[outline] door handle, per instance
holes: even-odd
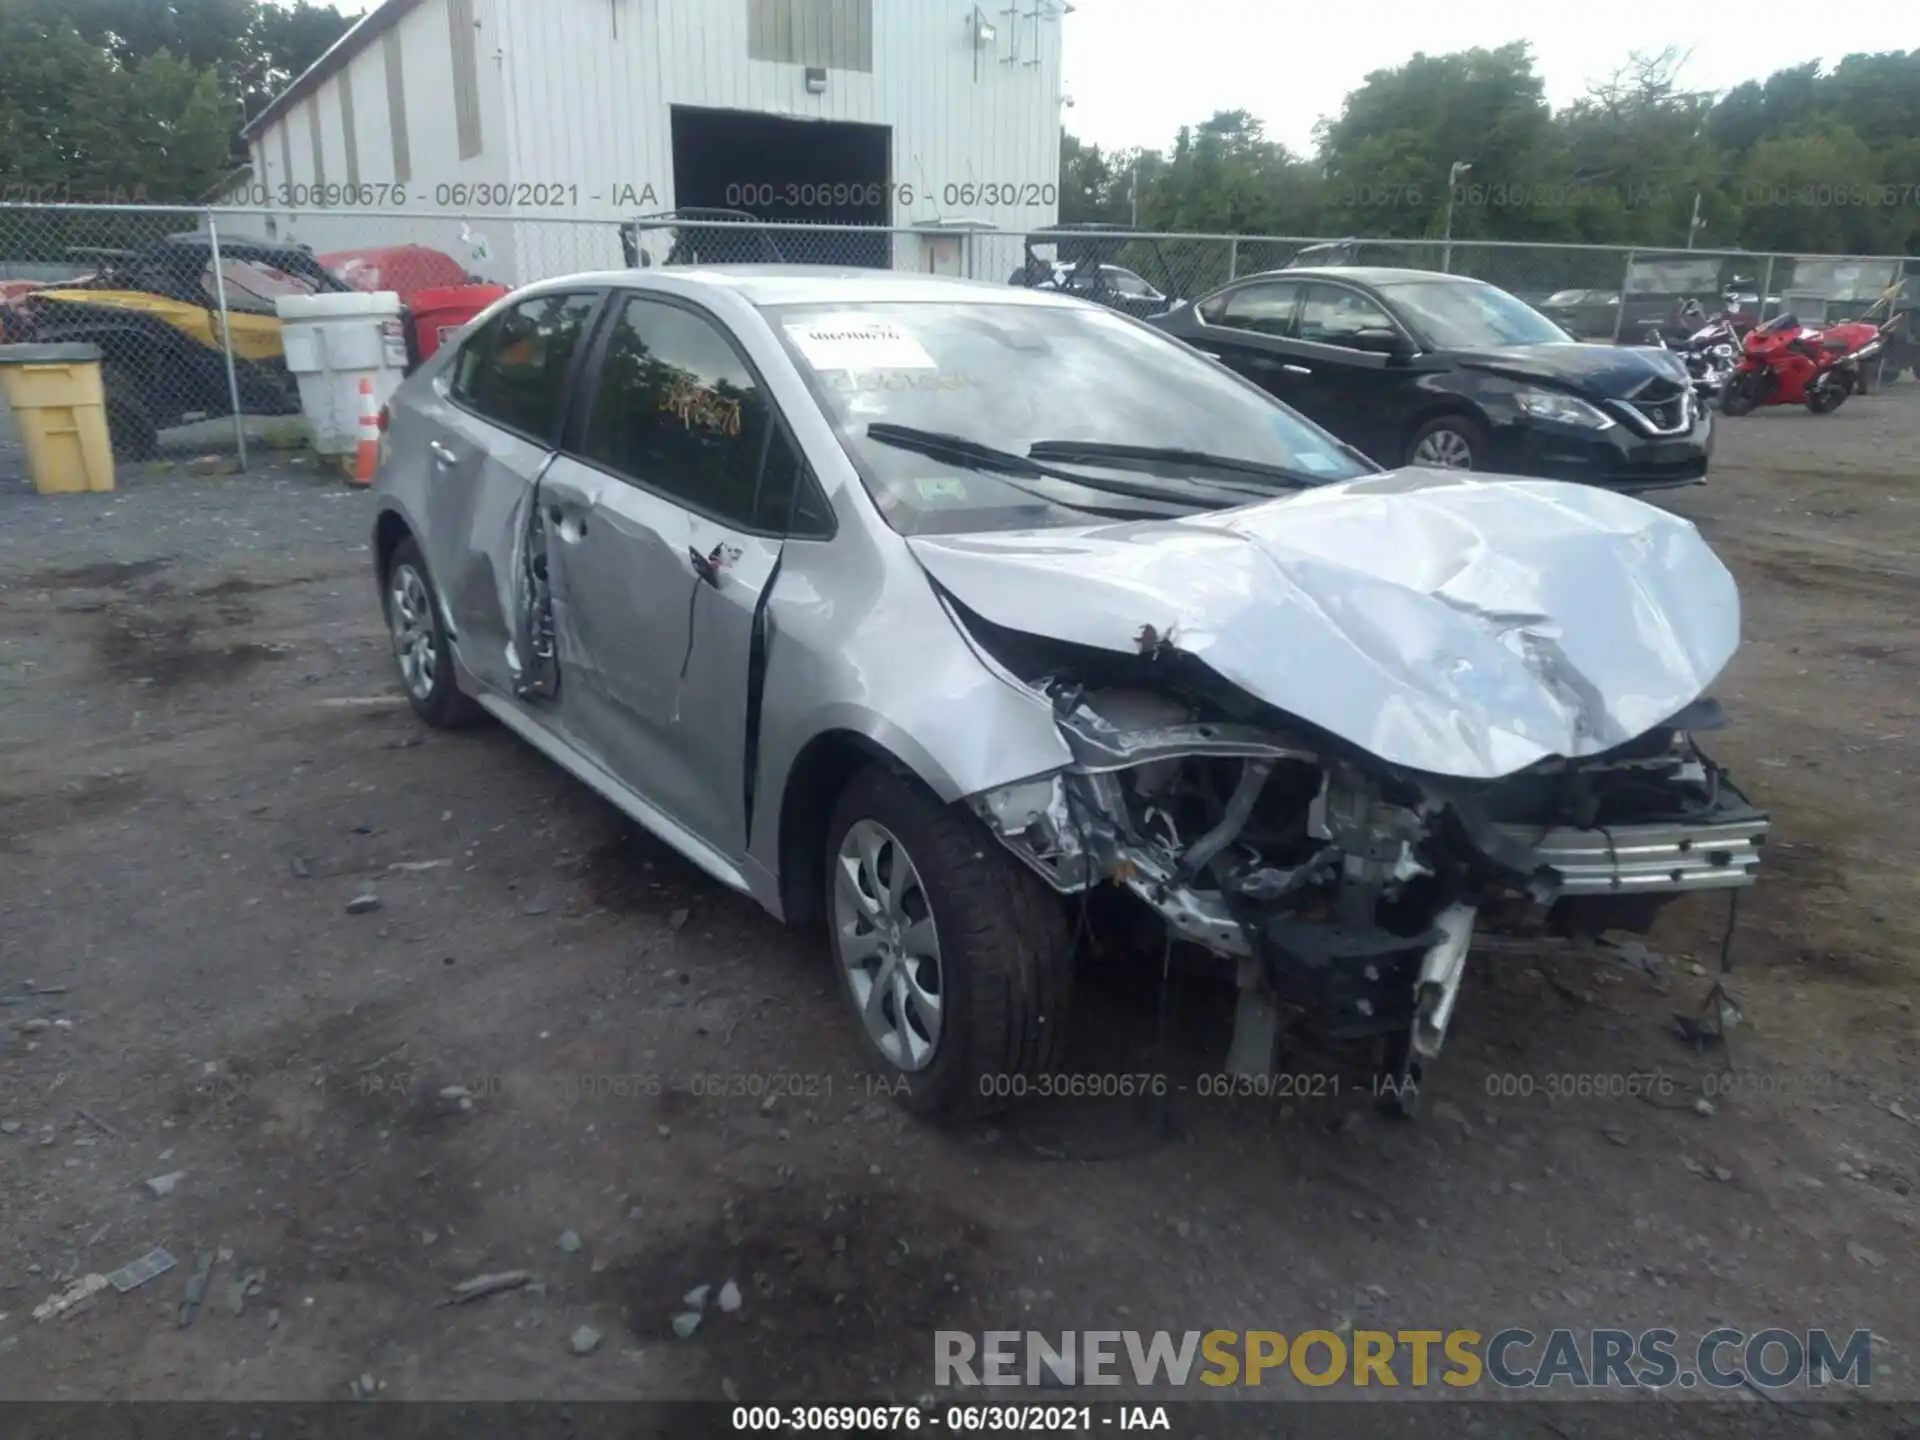
[[[576,539],[587,534],[587,519],[584,513],[574,515],[558,504],[549,506],[547,511],[549,522],[554,529],[558,530],[564,539]]]
[[[1282,370],[1286,373],[1296,375],[1310,375],[1313,371],[1308,367],[1289,363],[1281,365]]]
[[[458,463],[458,457],[452,449],[438,441],[430,441],[429,450],[436,464],[444,468],[449,468]]]

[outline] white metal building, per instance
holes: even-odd
[[[1023,233],[1057,218],[1062,0],[500,0],[383,0],[247,129],[253,172],[226,201],[267,212],[230,223],[326,251],[413,241],[445,250],[481,274],[511,283],[624,262],[618,221],[683,206],[739,209],[771,220],[913,227],[924,235],[847,237],[812,258],[954,272],[961,261],[954,230],[972,220]],[[1020,262],[1018,240],[980,240],[978,273],[1001,279]],[[670,236],[643,240],[657,262]],[[395,209],[431,213],[431,219],[375,215]]]

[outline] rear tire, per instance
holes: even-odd
[[[1852,392],[1852,384],[1844,383],[1835,386],[1825,386],[1809,390],[1804,403],[1810,412],[1816,415],[1828,415],[1838,410]]]
[[[960,1119],[1004,1109],[1028,1087],[1022,1082],[1051,1071],[1060,1055],[1072,986],[1071,948],[1065,913],[1057,896],[986,833],[977,821],[886,768],[871,766],[856,774],[841,794],[827,831],[824,904],[839,987],[852,1009],[863,1049],[897,1102],[914,1114]]]
[[[484,718],[484,710],[458,687],[452,653],[441,616],[440,602],[416,542],[410,536],[400,542],[393,553],[383,585],[383,603],[402,683],[415,714],[428,725],[444,729],[466,728]]]

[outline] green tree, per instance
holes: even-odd
[[[0,0],[0,183],[86,200],[139,197],[169,203],[198,200],[244,156],[239,125],[323,53],[353,22],[333,9],[299,0],[289,7],[258,0]]]
[[[1873,203],[1879,184],[1875,158],[1866,143],[1846,126],[1826,120],[1796,135],[1762,140],[1751,153],[1741,174],[1742,234],[1760,249],[1821,254],[1882,253],[1893,245],[1884,208]]]
[[[1554,122],[1528,44],[1517,42],[1494,49],[1477,48],[1447,55],[1418,54],[1402,66],[1369,74],[1317,137],[1331,201],[1328,216],[1337,231],[1410,236],[1437,235],[1443,225],[1451,172],[1457,162],[1473,166],[1454,196],[1453,231],[1456,237],[1524,238],[1529,229],[1529,197],[1548,176],[1540,162],[1554,151]],[[1419,197],[1418,204],[1368,204],[1383,192],[1391,196]]]
[[[1789,66],[1714,97],[1684,85],[1685,55],[1673,49],[1637,55],[1558,114],[1551,113],[1525,44],[1415,58],[1371,75],[1316,132],[1316,156],[1295,157],[1265,139],[1254,117],[1231,111],[1181,131],[1170,152],[1142,152],[1125,162],[1069,138],[1063,145],[1063,217],[1126,223],[1129,171],[1138,164],[1141,224],[1151,228],[1438,239],[1447,225],[1448,175],[1458,161],[1473,167],[1453,190],[1452,234],[1461,246],[1482,239],[1581,242],[1668,248],[1768,248],[1804,252],[1843,248],[1920,254],[1920,51],[1851,54],[1825,74],[1816,61]],[[1566,285],[1607,283],[1595,270],[1614,263],[1603,255],[1586,267],[1573,258],[1553,273]]]

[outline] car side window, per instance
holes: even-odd
[[[1215,315],[1203,315],[1210,323],[1277,336],[1289,335],[1294,310],[1300,287],[1297,282],[1267,282],[1248,285],[1227,295]]]
[[[313,294],[318,289],[317,282],[308,277],[290,274],[266,263],[224,257],[221,269],[228,307],[232,311],[270,315],[277,314],[276,301],[280,296]],[[209,304],[217,304],[220,288],[210,260],[201,275],[200,287]]]
[[[643,297],[628,298],[609,336],[583,441],[583,455],[593,462],[725,522],[756,530],[785,531],[803,475],[800,458],[791,451],[752,372],[715,322],[682,307]]]
[[[454,364],[451,392],[457,403],[506,428],[543,440],[555,435],[563,408],[572,361],[584,339],[600,298],[593,294],[572,293],[537,297],[506,309],[465,340]]]
[[[1102,271],[1101,278],[1117,295],[1130,298],[1146,298],[1153,294],[1152,290],[1139,275],[1118,267],[1107,267]]]
[[[1342,286],[1314,284],[1306,286],[1298,327],[1298,339],[1326,344],[1352,346],[1354,335],[1363,330],[1395,329],[1394,322],[1378,304],[1359,292]]]

